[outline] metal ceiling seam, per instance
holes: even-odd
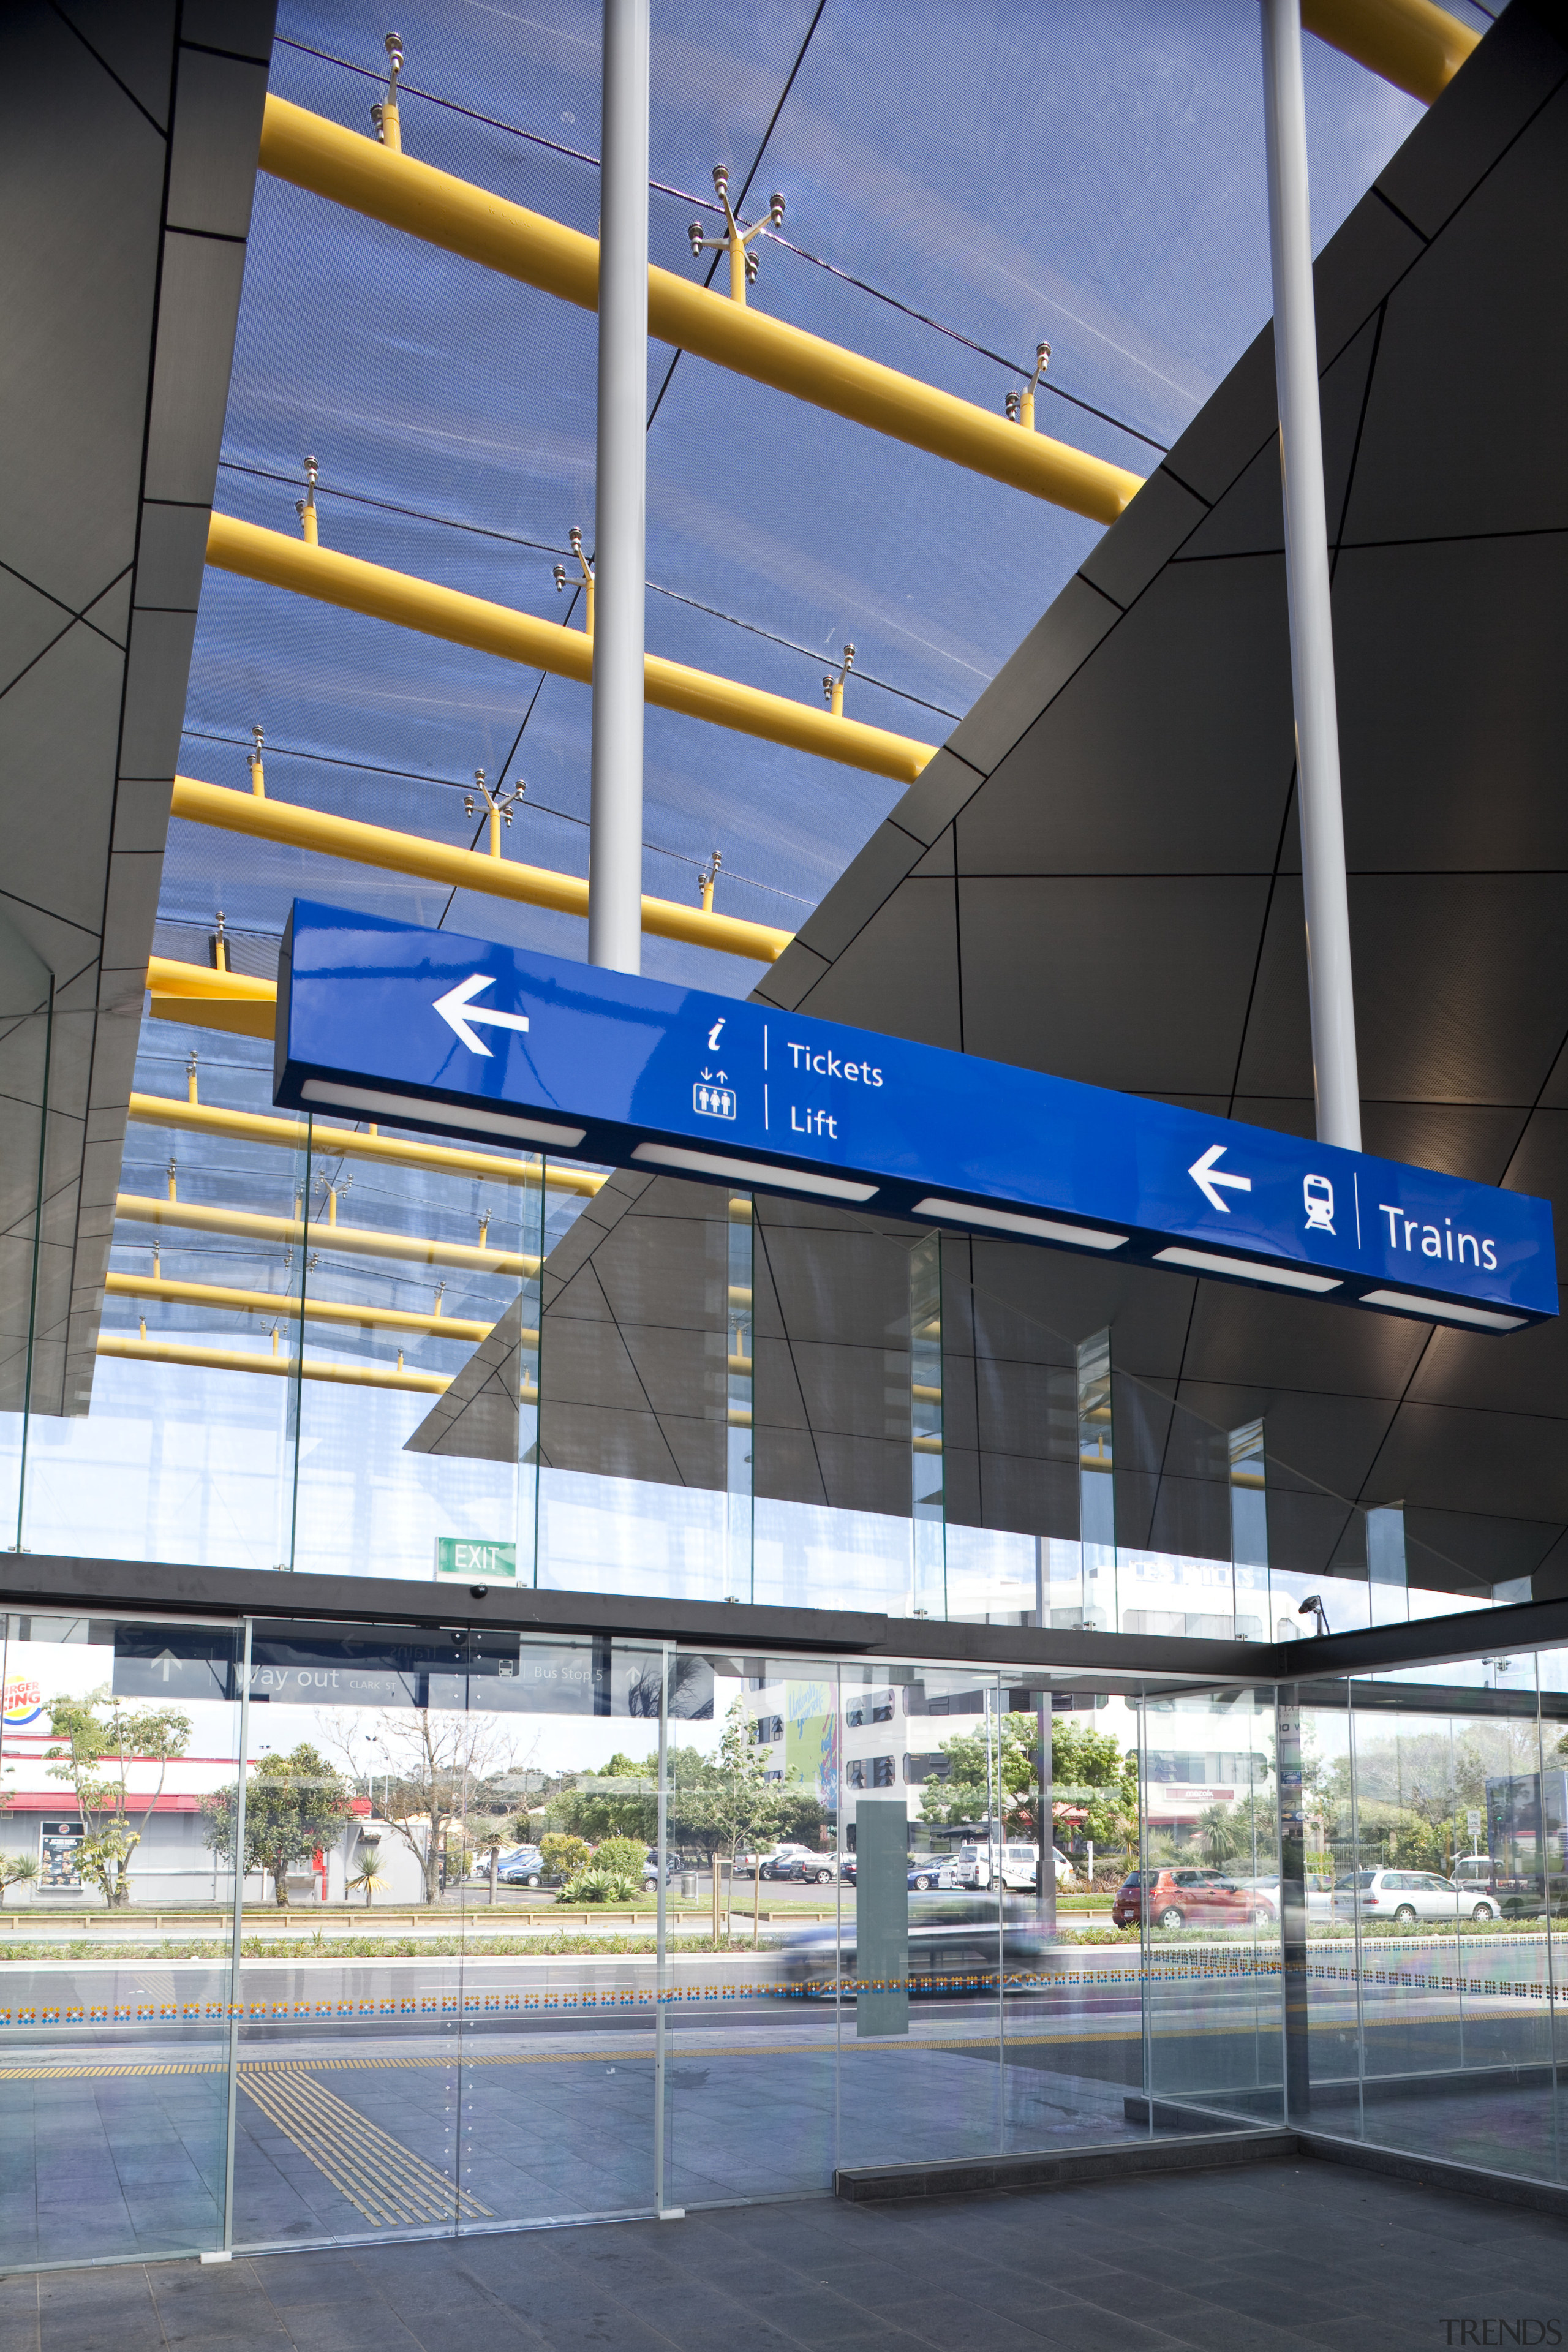
[[[1105,524],[1117,519],[1143,478],[753,309],[652,266],[649,269],[649,336],[916,447]],[[596,240],[268,94],[261,143],[260,169],[350,209],[592,311],[597,308],[598,247]]]

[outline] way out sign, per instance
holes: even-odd
[[[1552,1212],[1542,1200],[1162,1104],[821,1020],[298,900],[280,959],[275,1076],[276,1102],[639,1170],[873,1209],[874,1213],[1241,1282],[1496,1334],[1558,1312]]]

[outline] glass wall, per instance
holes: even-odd
[[[1049,1255],[792,1202],[441,1140],[381,1124],[286,1118],[272,1109],[270,1040],[184,1024],[165,998],[142,1023],[98,1328],[71,1288],[76,1192],[48,1163],[48,1083],[82,1051],[43,973],[0,937],[0,1042],[13,1115],[4,1151],[0,1500],[7,1546],[33,1551],[462,1580],[479,1561],[487,1580],[1121,1631],[1258,1640],[1489,1604],[1489,1565],[1438,1559],[1399,1506],[1363,1510],[1299,1472],[1260,1416],[1225,1427],[1122,1368],[1118,1328],[1086,1305],[1084,1331],[1057,1328],[1074,1294]],[[275,947],[225,933],[211,952],[260,972]],[[1524,1598],[1507,1561],[1502,1598]]]
[[[839,2168],[926,2163],[1278,2124],[1532,2179],[1563,2180],[1561,1927],[1568,1900],[1568,1652],[1501,1657],[1277,1688],[1083,1677],[1015,1665],[742,1656],[664,1644],[425,1625],[11,1615],[4,1623],[5,1732],[0,1755],[0,2066],[8,2125],[0,2175],[0,2264],[59,2264],[508,2228],[829,2191]]]

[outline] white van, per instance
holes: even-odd
[[[966,1843],[959,1848],[954,1869],[955,1882],[962,1887],[988,1888],[997,1877],[1005,1888],[1024,1889],[1035,1887],[1039,1864],[1039,1850],[1036,1844],[1010,1842]]]

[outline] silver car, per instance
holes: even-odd
[[[1343,1874],[1334,1885],[1333,1906],[1335,1916],[1387,1920],[1404,1927],[1423,1920],[1452,1920],[1460,1915],[1480,1921],[1499,1916],[1499,1906],[1490,1895],[1457,1888],[1453,1882],[1437,1874],[1410,1870],[1366,1869]]]

